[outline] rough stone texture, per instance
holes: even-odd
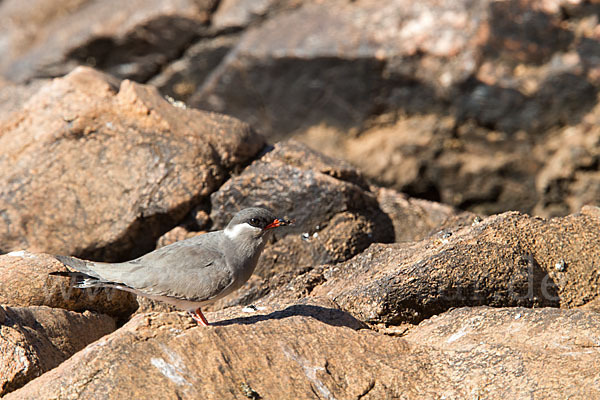
[[[408,343],[443,351],[449,356],[447,368],[452,371],[450,385],[459,385],[465,395],[459,398],[535,399],[564,398],[592,399],[600,396],[597,373],[600,360],[600,353],[598,345],[600,314],[576,310],[507,308],[501,309],[479,307],[457,309],[424,321],[404,336]]]
[[[286,11],[297,8],[310,0],[221,0],[219,5],[212,18],[212,26],[218,30],[228,30],[246,27],[251,24],[255,24],[268,17],[280,12]]]
[[[14,112],[20,110],[22,106],[29,98],[35,94],[46,81],[44,80],[37,80],[32,82],[27,85],[18,85],[4,80],[0,77],[0,125],[4,123],[10,116]]]
[[[53,368],[90,343],[115,330],[115,323],[113,319],[105,315],[93,314],[87,311],[83,314],[57,309],[45,307],[14,307],[0,306],[0,396],[17,389],[36,377]]]
[[[196,91],[197,87],[201,85],[218,66],[235,45],[239,39],[239,35],[233,34],[219,36],[213,39],[200,41],[189,47],[181,58],[170,64],[162,70],[160,74],[151,79],[148,84],[153,85],[160,89],[161,93],[177,99],[177,100],[187,102],[192,94]]]
[[[536,178],[536,188],[541,197],[534,211],[538,215],[564,215],[570,211],[579,209],[586,204],[592,204],[599,205],[600,193],[600,105],[595,111],[582,123],[575,127],[570,127],[563,130],[549,139],[546,145],[538,149],[540,156],[547,158],[547,162]]]
[[[124,81],[118,90],[111,79],[89,68],[80,67],[65,77],[44,85],[23,107],[0,126],[0,251],[23,249],[112,261],[134,258],[153,249],[157,238],[174,226],[199,202],[219,187],[234,167],[244,163],[263,147],[264,141],[245,124],[226,116],[174,107],[160,97],[154,88]]]
[[[273,296],[289,299],[309,293],[315,296],[326,296],[361,320],[370,323],[398,324],[406,322],[414,323],[454,307],[484,305],[499,307],[510,306],[552,306],[573,307],[582,305],[598,297],[600,278],[597,264],[600,254],[598,239],[600,232],[600,210],[594,207],[585,207],[580,214],[547,220],[531,217],[514,212],[490,217],[472,226],[442,232],[438,235],[414,244],[373,245],[363,253],[344,263],[333,266],[324,266],[296,279],[290,286]]]
[[[346,129],[360,125],[374,113],[379,112],[392,101],[411,107],[407,101],[416,90],[409,94],[400,92],[403,85],[409,93],[411,85],[423,90],[426,85],[448,86],[474,73],[476,52],[466,51],[484,38],[476,37],[481,28],[479,16],[488,3],[462,1],[456,2],[432,1],[430,7],[403,0],[383,3],[375,1],[350,2],[341,0],[333,2],[308,2],[293,11],[276,14],[258,27],[247,30],[232,54],[190,100],[191,104],[223,110],[252,124],[272,137],[279,138],[298,129],[323,122]],[[446,40],[440,41],[438,32],[420,21],[426,18],[430,23],[444,21],[448,27],[444,33]],[[415,109],[433,99],[435,93],[430,93],[412,104]],[[423,57],[413,57],[419,52],[423,53]],[[421,84],[417,78],[430,82]],[[453,60],[449,61],[449,53],[453,54]],[[421,67],[421,71],[416,71],[417,64]],[[456,14],[466,14],[457,19]]]
[[[530,156],[534,149],[528,137],[491,132],[471,124],[457,127],[454,117],[441,118],[434,114],[412,117],[384,128],[379,127],[368,130],[359,137],[346,143],[346,157],[380,185],[389,186],[411,195],[445,203],[484,214],[501,212],[505,210],[531,210],[536,203],[538,195],[535,189],[535,173],[543,164]]]
[[[165,94],[203,108],[225,112],[248,122],[274,140],[293,136],[316,149],[353,162],[377,183],[417,197],[441,202],[487,215],[512,210],[550,217],[576,212],[583,204],[600,205],[600,182],[596,141],[599,117],[600,57],[599,4],[583,0],[506,1],[488,0],[362,1],[266,0],[209,0],[130,1],[124,5],[113,0],[33,0],[23,6],[19,0],[4,0],[0,5],[1,54],[0,74],[18,80],[61,75],[84,62],[115,75],[153,83]]]
[[[138,315],[121,329],[89,346],[58,367],[6,397],[8,399],[99,398],[216,398],[220,399],[269,398],[381,399],[386,398],[423,399],[444,396],[448,398],[539,399],[561,396],[569,398],[594,398],[600,395],[596,380],[600,361],[597,340],[600,330],[600,316],[596,313],[566,310],[489,309],[483,308],[456,310],[414,328],[405,339],[392,337],[365,330],[356,331],[340,325],[337,313],[322,307],[297,305],[264,315],[223,320],[208,328],[194,326],[190,319],[174,313]]]
[[[448,205],[410,197],[391,189],[383,188],[372,188],[377,194],[378,201],[381,208],[391,219],[394,224],[395,242],[411,242],[421,240],[446,229],[470,225],[478,221],[482,218],[470,212],[462,212]]]
[[[394,238],[392,224],[388,216],[379,208],[376,197],[357,170],[346,163],[328,158],[294,141],[280,143],[246,168],[241,174],[233,177],[211,196],[212,209],[211,216],[215,229],[222,229],[238,210],[251,206],[262,206],[272,210],[277,215],[296,219],[295,225],[275,230],[273,242],[267,246],[259,262],[256,273],[261,278],[250,281],[237,297],[227,300],[229,305],[241,302],[246,303],[287,282],[300,273],[308,270],[314,265],[344,261],[362,251],[373,242],[392,242]]]
[[[83,290],[70,287],[70,278],[49,275],[50,272],[67,271],[64,265],[48,254],[37,254],[21,251],[0,256],[0,304],[14,307],[45,306],[56,308],[62,308],[73,311],[91,310],[112,316],[120,320],[125,319],[136,310],[137,306],[134,295],[126,292],[110,289],[87,289]]]
[[[169,61],[177,57],[189,44],[205,31],[209,13],[215,5],[215,0],[138,0],[134,1],[56,0],[52,1],[34,0],[24,3],[18,0],[4,0],[0,4],[0,35],[5,38],[0,46],[0,51],[3,55],[0,65],[0,73],[12,80],[21,82],[37,77],[51,77],[62,76],[81,64],[94,66],[115,76],[143,81],[155,74]]]
[[[167,67],[163,80],[156,81],[160,89],[195,106],[232,114],[250,123],[274,140],[293,136],[316,149],[353,162],[378,183],[414,196],[442,202],[478,213],[489,214],[515,210],[551,217],[575,212],[584,204],[600,205],[598,167],[594,140],[563,141],[561,146],[548,148],[549,137],[568,135],[570,126],[580,126],[582,138],[598,124],[597,95],[600,82],[598,3],[583,1],[450,1],[430,0],[423,2],[398,0],[382,3],[375,0],[353,1],[222,1],[212,19],[213,30],[237,33],[235,37],[222,35],[199,43],[200,53],[192,52],[178,61],[175,73]],[[196,74],[193,61],[201,53],[211,60],[216,45],[221,63],[208,74],[204,67]],[[556,161],[562,161],[571,174],[564,179],[556,169]],[[226,36],[230,50],[225,57],[222,42]],[[576,155],[583,152],[590,155],[581,163]]]

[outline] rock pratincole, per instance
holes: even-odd
[[[69,272],[55,272],[50,274],[74,277],[74,286],[78,288],[107,287],[123,290],[173,305],[188,312],[201,325],[208,326],[208,322],[202,313],[201,306],[223,297],[241,287],[252,275],[267,238],[273,228],[292,224],[293,221],[277,218],[268,210],[261,208],[249,208],[238,211],[224,230],[211,232],[174,243],[151,252],[131,261],[119,263],[108,263],[89,261],[66,256],[55,257],[69,268]]]

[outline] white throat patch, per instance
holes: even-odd
[[[225,228],[224,233],[230,240],[235,240],[242,235],[250,233],[254,233],[255,234],[262,230],[256,227],[254,227],[247,223],[244,223],[235,225],[231,228]]]

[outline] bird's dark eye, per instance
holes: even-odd
[[[251,218],[249,222],[251,226],[258,227],[260,221],[256,218]]]

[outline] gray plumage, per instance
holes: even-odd
[[[232,219],[225,230],[208,233],[174,243],[127,262],[117,263],[107,263],[88,261],[66,256],[55,256],[72,271],[68,275],[75,276],[77,287],[112,287],[169,303],[189,311],[196,310],[201,305],[225,296],[242,286],[252,274],[265,244],[267,234],[275,227],[290,224],[286,220],[276,219],[270,211],[260,208],[248,208],[237,213]]]

